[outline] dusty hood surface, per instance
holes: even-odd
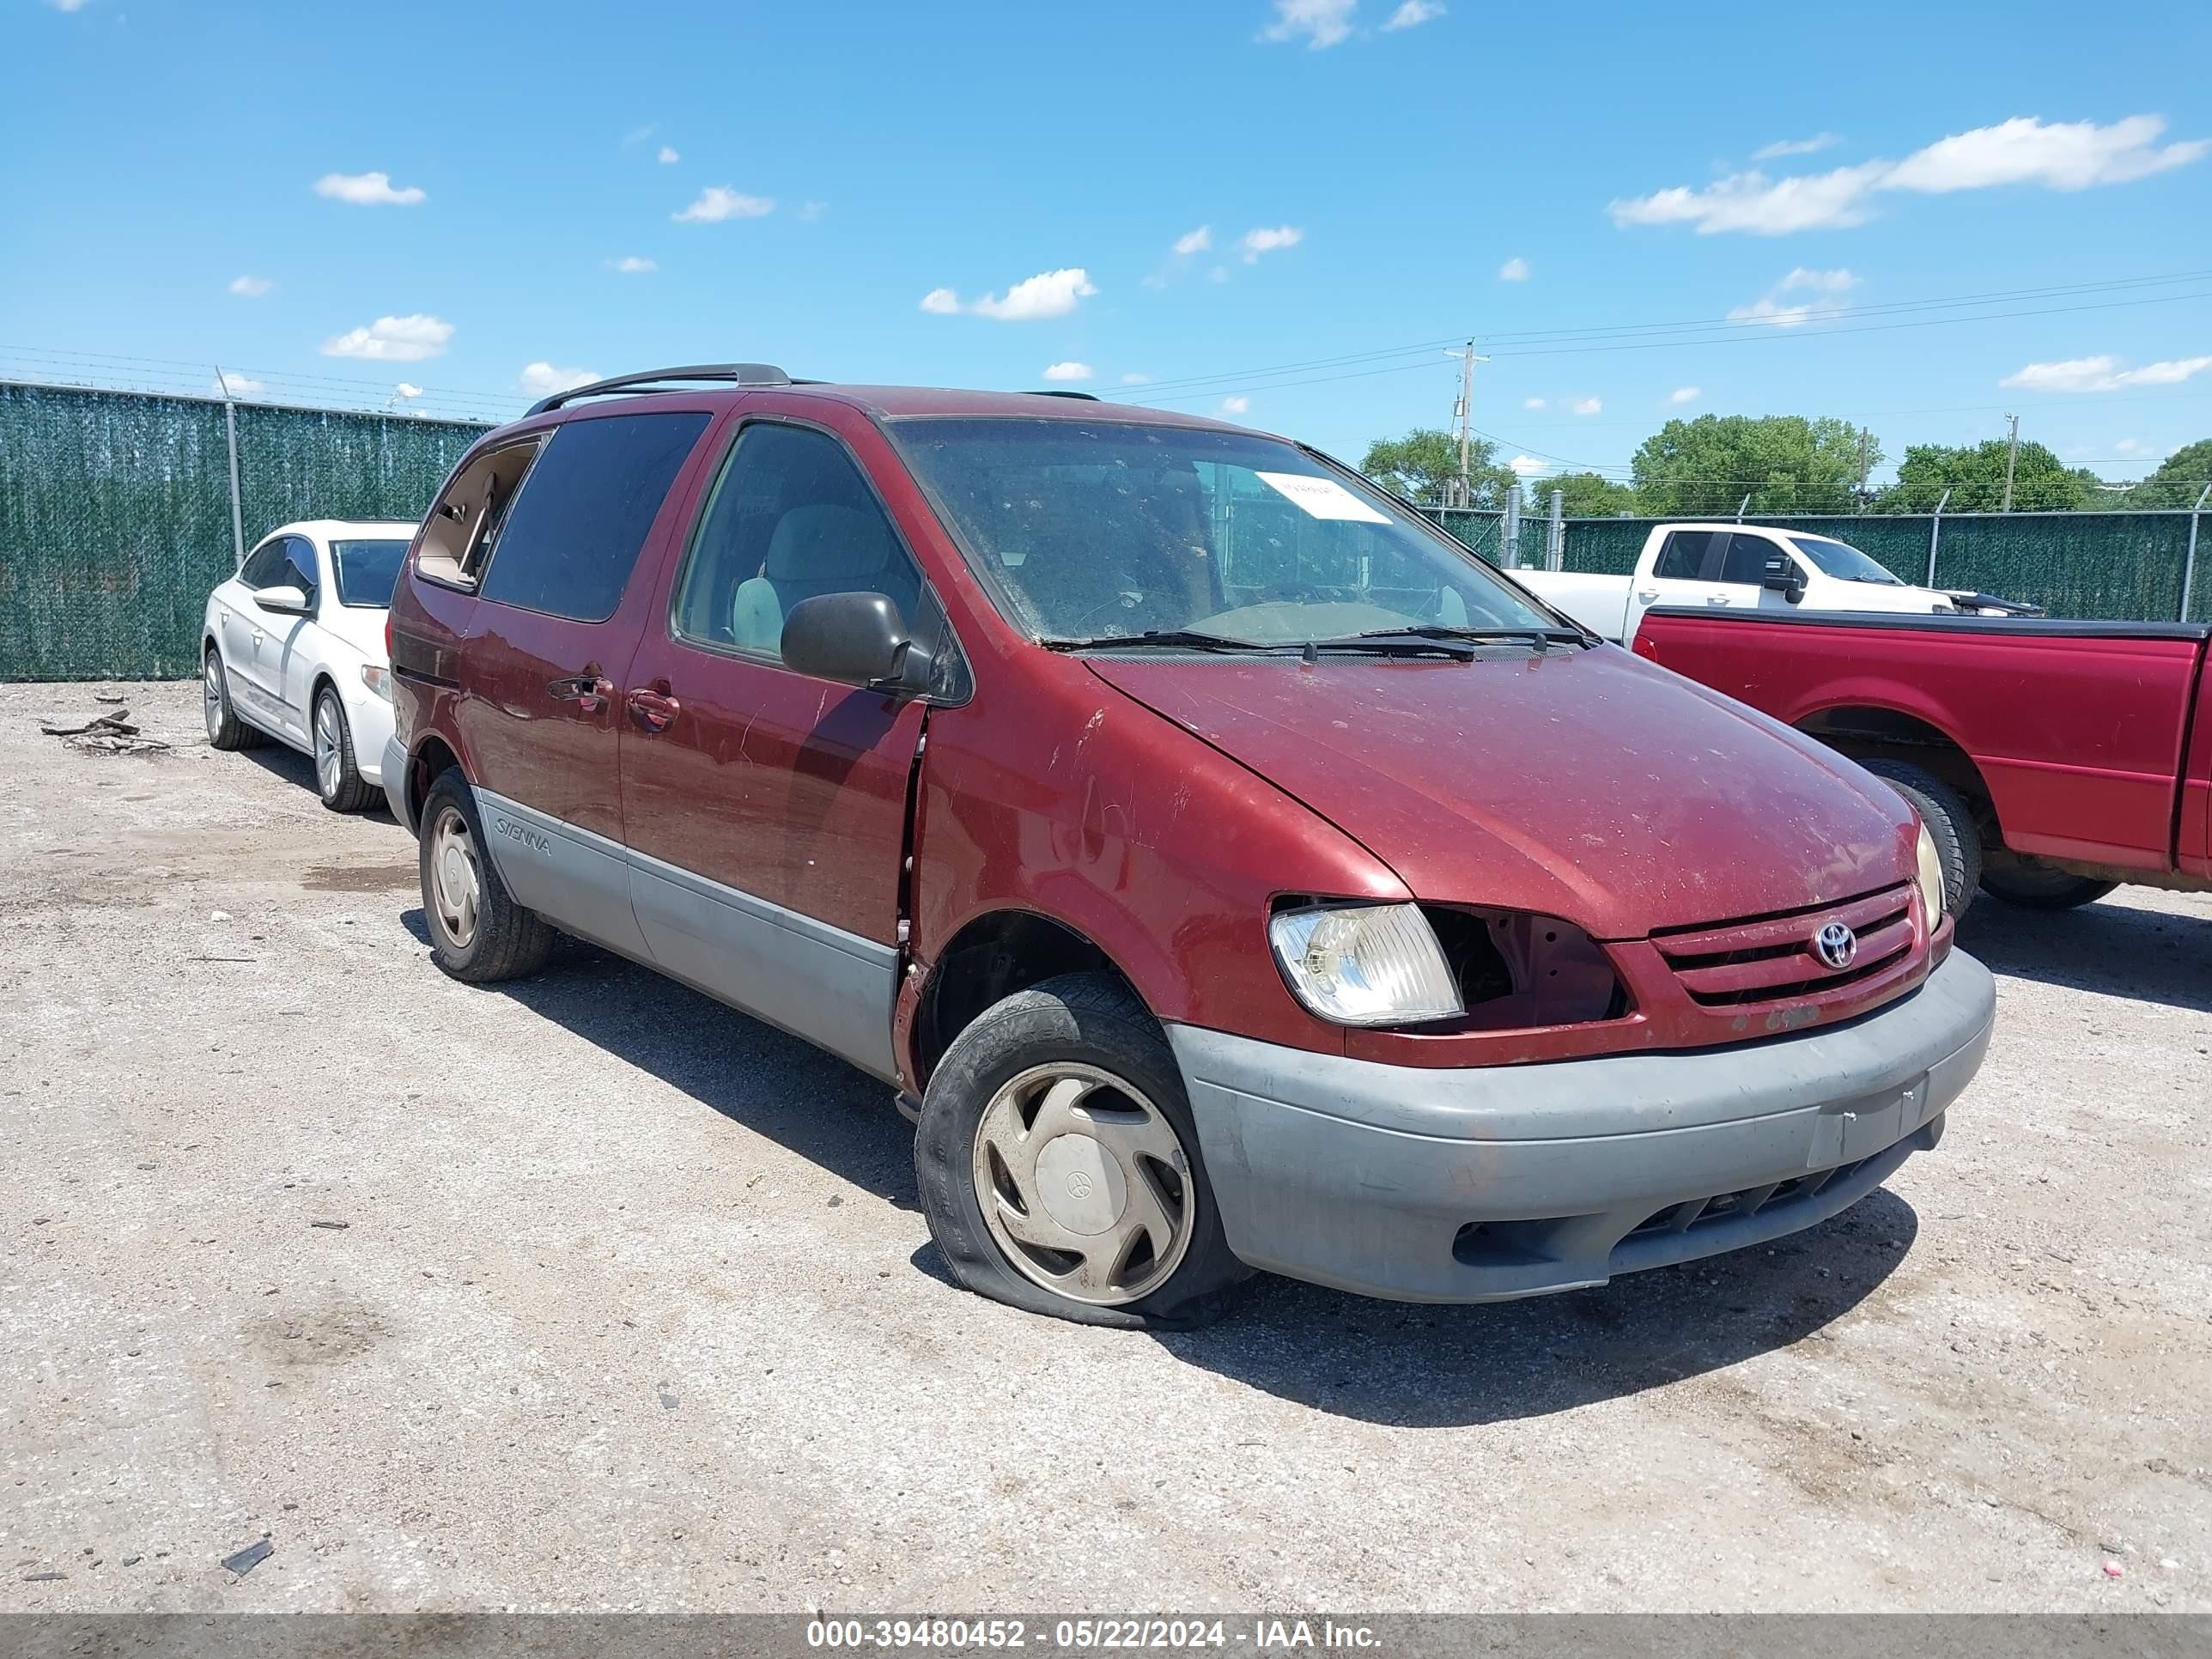
[[[1250,768],[1357,839],[1422,898],[1513,907],[1564,915],[1602,938],[1634,938],[1657,928],[1729,920],[1834,901],[1913,874],[1911,817],[1904,803],[1852,765],[1736,703],[1614,647],[1492,654],[1472,663],[1426,659],[1175,658],[1088,659],[1099,678]]]

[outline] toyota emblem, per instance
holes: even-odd
[[[1813,942],[1815,953],[1822,963],[1832,969],[1842,970],[1850,966],[1857,955],[1858,941],[1851,927],[1839,922],[1831,922],[1819,931]]]

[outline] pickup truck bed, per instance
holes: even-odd
[[[1638,653],[1741,701],[1900,781],[1900,767],[1926,774],[1963,805],[1984,890],[2028,903],[2081,902],[2122,882],[2212,889],[2212,686],[2206,681],[2207,626],[1853,613],[1729,612],[1672,607],[1649,611],[1633,643]]]

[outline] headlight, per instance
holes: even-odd
[[[1309,907],[1278,912],[1269,921],[1270,941],[1283,973],[1303,1003],[1322,1018],[1341,1024],[1366,1026],[1417,1023],[1458,1016],[1463,1010],[1458,988],[1428,921],[1413,903]]]
[[[1945,885],[1941,860],[1930,833],[1924,823],[1919,824],[1917,853],[1917,879],[1931,933],[1942,921],[1946,902]]]
[[[380,665],[363,665],[361,670],[361,677],[364,684],[373,694],[386,701],[390,701],[390,669]]]

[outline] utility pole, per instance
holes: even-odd
[[[1859,458],[1856,493],[1863,506],[1867,494],[1867,484],[1870,466],[1870,458],[1872,443],[1870,428],[1863,426],[1860,433]]]
[[[1471,471],[1471,431],[1472,383],[1474,363],[1490,360],[1475,353],[1474,341],[1469,339],[1462,351],[1445,353],[1449,356],[1459,356],[1462,361],[1462,380],[1460,394],[1455,410],[1458,443],[1458,506],[1464,508],[1472,507]]]
[[[2008,441],[2007,470],[2001,512],[2009,513],[2012,509],[2018,441],[2019,416],[2008,414],[2005,417],[2009,423],[2010,434]]]

